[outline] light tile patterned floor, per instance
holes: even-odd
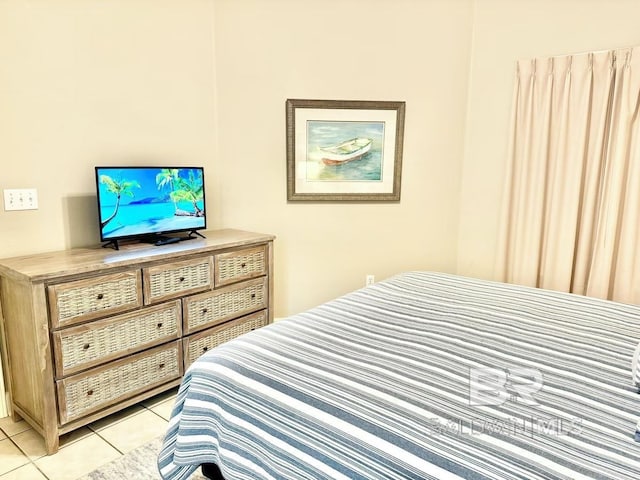
[[[55,455],[46,456],[43,438],[24,421],[13,422],[11,418],[0,418],[0,480],[74,480],[163,434],[166,428],[177,390],[177,388],[67,434],[61,438],[59,451]]]

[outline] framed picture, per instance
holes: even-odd
[[[287,200],[295,201],[400,201],[400,194],[405,102],[375,101],[347,101],[288,99],[286,103],[287,155]]]

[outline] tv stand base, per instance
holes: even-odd
[[[107,242],[102,245],[102,248],[106,248],[110,246],[116,250],[119,250],[119,246],[118,241],[119,240],[115,239]]]
[[[196,236],[204,239],[207,238],[196,230],[191,230],[186,237],[180,237],[166,236],[158,234],[145,235],[138,238],[139,241],[145,243],[153,244],[157,246],[165,245],[175,243],[186,240],[191,240],[196,238]],[[102,245],[103,248],[111,247],[118,251],[119,249],[118,239],[114,239],[107,242]]]
[[[179,242],[184,239],[180,237],[165,236],[163,235],[149,235],[138,238],[140,242],[152,244],[156,246],[160,246]]]

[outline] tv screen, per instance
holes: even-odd
[[[108,241],[138,237],[158,238],[162,234],[178,232],[192,232],[206,228],[205,199],[203,167],[95,167],[101,241]]]

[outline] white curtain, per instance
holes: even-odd
[[[610,51],[519,61],[517,65],[511,124],[511,136],[496,273],[496,277],[503,281],[583,294],[640,304],[640,251],[638,244],[640,229],[640,163],[638,110],[640,91],[640,47]]]

